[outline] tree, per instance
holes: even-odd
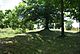
[[[61,31],[61,36],[64,36],[64,12],[63,14],[64,8],[64,4],[63,0],[61,0],[61,27],[62,33]]]
[[[59,18],[60,16],[60,3],[59,2],[61,1],[55,0],[49,0],[51,1],[47,0],[33,0],[35,1],[31,0],[23,0],[24,3],[28,5],[26,6],[29,6],[33,7],[29,10],[30,12],[29,13],[31,18],[35,20],[42,18],[45,18],[45,29],[48,29],[49,31],[49,21],[50,21],[56,18],[57,19],[61,19]],[[51,17],[51,15],[52,15],[52,16]],[[57,16],[58,16],[58,17],[57,18]]]
[[[14,11],[16,10],[5,10],[5,14],[4,23],[6,28],[10,27],[11,28],[15,29],[19,27],[19,19],[16,12]]]
[[[77,0],[77,5],[78,3],[77,7],[78,5],[78,14],[79,26],[79,33],[80,31],[80,7],[79,3],[80,5],[80,0]]]
[[[0,28],[3,28],[4,26],[4,22],[3,21],[4,17],[4,13],[0,10]]]

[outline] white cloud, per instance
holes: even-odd
[[[23,0],[0,0],[0,10],[12,9],[17,5],[19,5],[17,4]]]

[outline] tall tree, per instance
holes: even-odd
[[[60,7],[59,2],[58,0],[57,1],[55,0],[33,0],[35,1],[31,0],[23,0],[23,2],[26,2],[24,3],[28,5],[26,6],[32,6],[32,8],[31,8],[29,13],[31,17],[31,18],[35,19],[33,18],[37,19],[35,18],[41,18],[41,17],[45,18],[45,29],[48,29],[49,31],[49,25],[48,27],[49,24],[49,20],[50,22],[51,18],[50,14],[51,15],[55,16],[53,17],[52,18],[59,18],[57,16],[61,13],[57,13],[59,12],[59,7],[60,9],[59,5]]]
[[[64,12],[63,14],[64,8],[64,4],[63,0],[61,0],[61,36],[64,36]]]
[[[50,9],[49,4],[50,6],[50,2],[51,1],[47,0],[45,2],[45,10],[44,14],[45,22],[45,29],[48,29],[49,30],[48,24],[49,24],[50,13]]]
[[[80,0],[77,0],[78,8],[78,14],[79,26],[79,34],[80,32]]]

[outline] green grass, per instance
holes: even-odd
[[[21,33],[20,29],[12,30],[14,29],[8,28],[3,28],[5,29],[0,29],[0,38],[10,37],[14,37],[16,34]]]
[[[0,54],[80,54],[80,40],[79,33],[65,33],[66,35],[66,37],[62,38],[64,37],[58,37],[60,34],[61,33],[57,31],[53,31],[43,30],[45,31],[35,32],[26,33],[26,35],[18,35],[13,37],[1,38],[0,39]]]
[[[4,29],[0,29],[0,38],[10,37],[15,35],[15,31],[10,28],[6,28]]]

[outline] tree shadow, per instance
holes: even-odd
[[[65,35],[69,36],[73,36],[74,37],[75,36],[80,37],[80,33],[78,32],[75,33],[65,32]]]
[[[26,35],[18,35],[14,37],[10,38],[0,38],[0,54],[76,54],[74,53],[79,54],[80,52],[80,48],[79,50],[80,46],[80,37],[75,36],[77,33],[75,35],[72,33],[64,33],[68,36],[64,38],[56,38],[59,36],[60,32],[56,31],[52,31],[44,30],[43,31],[35,32],[26,33]]]

